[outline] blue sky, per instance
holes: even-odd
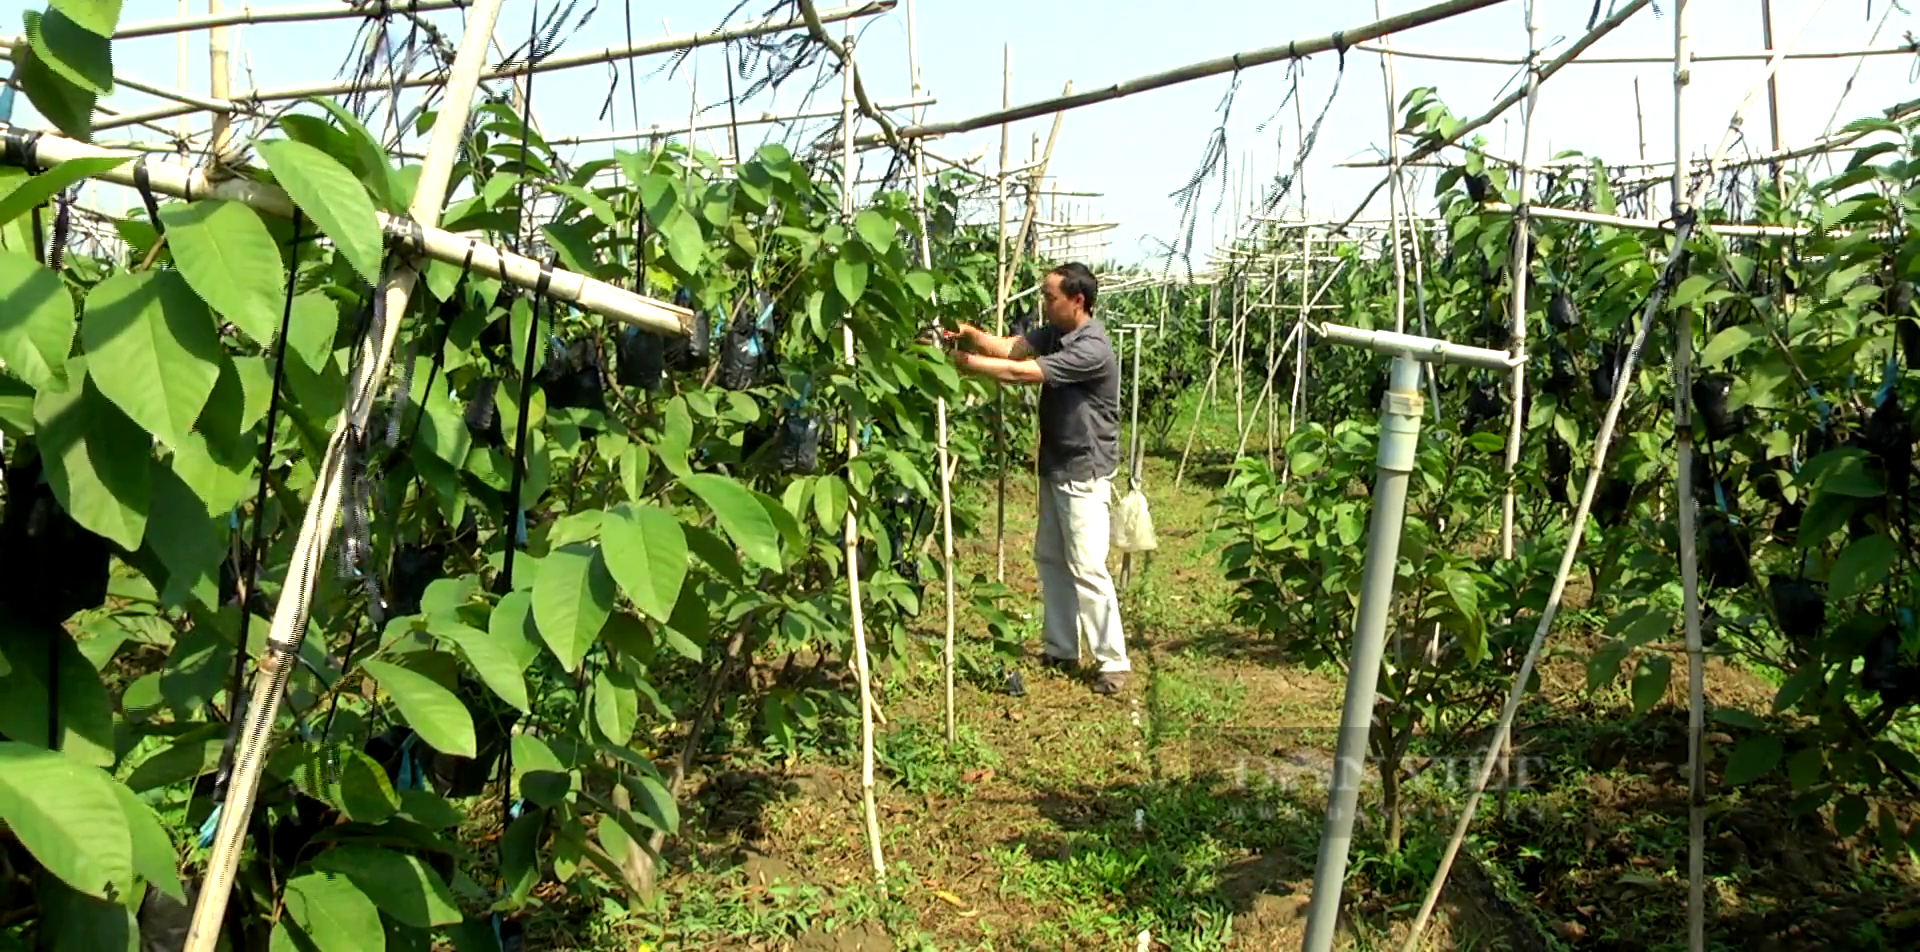
[[[1012,99],[1016,104],[1055,95],[1069,78],[1082,91],[1199,60],[1353,27],[1374,19],[1374,5],[1227,0],[1067,2],[1060,0],[916,0],[921,64],[933,122],[971,116],[1000,106],[1003,42],[1012,47]],[[1144,259],[1179,223],[1171,196],[1195,171],[1232,79],[1222,76],[1069,112],[1050,171],[1061,188],[1105,193],[1102,199],[1078,199],[1081,214],[1121,222],[1109,253],[1120,261]],[[1638,159],[1633,80],[1638,76],[1649,159],[1671,157],[1673,96],[1670,65],[1574,65],[1542,86],[1537,129],[1540,156],[1574,148],[1624,162]],[[1344,216],[1381,175],[1380,170],[1336,168],[1335,163],[1377,155],[1388,129],[1379,56],[1353,50],[1305,174],[1306,207],[1314,216]],[[311,24],[264,24],[239,28],[233,64],[236,91],[332,78],[354,33],[356,20]],[[1280,108],[1290,84],[1286,64],[1272,64],[1243,72],[1227,132],[1229,161],[1261,183],[1292,163],[1299,138],[1292,105]],[[635,38],[713,28],[731,7],[731,0],[599,1],[597,14],[562,49],[570,52],[624,43],[629,6]],[[609,83],[607,66],[538,75],[534,82],[534,114],[550,136],[604,132],[634,125],[624,89],[612,124],[596,118]],[[1393,37],[1403,48],[1518,57],[1526,51],[1524,3],[1511,1]],[[1775,37],[1782,46],[1818,7],[1798,46],[1805,51],[1864,49],[1890,2],[1774,0]],[[1858,58],[1787,62],[1780,71],[1782,136],[1790,147],[1822,133]],[[1698,63],[1686,98],[1687,136],[1696,154],[1716,146],[1735,108],[1762,73],[1764,62]],[[1457,114],[1476,116],[1516,80],[1516,67],[1395,59],[1397,92],[1433,85]],[[891,13],[860,21],[859,60],[869,92],[882,103],[910,98],[905,0]],[[1758,0],[1692,0],[1687,7],[1696,54],[1759,50],[1762,45]],[[1916,96],[1914,56],[1869,57],[1839,112],[1838,124]],[[1672,0],[1660,0],[1589,51],[1588,56],[1672,55]],[[640,107],[645,123],[685,123],[689,104],[687,76],[653,72],[665,59],[640,60]],[[174,85],[178,57],[172,36],[116,42],[115,71],[153,83]],[[1583,33],[1590,3],[1541,2],[1541,40],[1554,53]],[[1309,124],[1334,90],[1339,57],[1327,53],[1307,60],[1300,84]],[[720,48],[709,47],[691,64],[703,106],[726,98]],[[987,149],[989,168],[997,159],[999,132],[988,130],[937,141],[931,148],[953,157]],[[524,40],[536,0],[507,0],[500,30],[505,47]],[[1484,131],[1495,150],[1517,156],[1521,145],[1518,107]],[[189,86],[204,94],[209,76],[205,32],[189,36]],[[125,0],[124,22],[172,17],[174,0]],[[1042,117],[1012,128],[1013,156],[1019,165],[1051,121]],[[798,107],[799,89],[740,104],[741,116]],[[1895,9],[1873,47],[1896,46],[1915,23]],[[1756,152],[1768,148],[1764,99],[1745,125]],[[121,109],[147,109],[156,101],[124,89],[111,102]],[[836,80],[811,102],[812,109],[838,108]],[[461,11],[431,15],[457,37]],[[1196,251],[1208,244],[1211,223],[1202,218]],[[1400,0],[1384,6],[1389,15],[1417,6]],[[735,22],[770,5],[753,0]],[[774,127],[743,130],[755,142]],[[582,158],[610,147],[580,146]],[[23,98],[19,120],[35,121]],[[1384,192],[1372,211],[1385,214]]]

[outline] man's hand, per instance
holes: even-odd
[[[961,322],[952,336],[958,343],[969,350],[978,351],[982,340],[990,336],[976,326],[969,323]]]

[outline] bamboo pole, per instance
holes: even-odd
[[[178,35],[176,43],[176,87],[181,90],[188,90],[190,81],[189,64],[190,53],[187,33],[183,32]],[[191,135],[191,127],[190,114],[184,113],[176,121],[176,131],[178,139],[183,142]],[[178,0],[178,15],[184,20],[191,12],[191,0]]]
[[[886,890],[886,873],[875,799],[874,703],[872,693],[872,675],[866,643],[858,562],[858,544],[857,502],[849,500],[845,522],[844,544],[846,553],[852,630],[860,688],[862,747],[862,797],[864,818],[874,874],[883,894]],[[850,30],[842,40],[846,58],[843,64],[842,125],[843,154],[842,181],[851,181],[854,173],[852,141],[855,116],[853,38]],[[849,312],[842,320],[844,361],[850,372],[856,363],[855,339],[852,327],[853,315]],[[842,216],[850,227],[854,209],[853,189],[844,187],[840,190]],[[856,459],[859,452],[858,427],[849,426],[847,436],[848,459]]]
[[[734,40],[807,28],[804,18],[779,19],[763,18],[726,29],[661,37],[628,46],[616,46],[574,54],[553,56],[533,63],[523,60],[499,63],[485,69],[481,82],[614,62],[619,60],[720,44]],[[401,79],[398,83],[337,81],[252,89],[238,94],[239,102],[266,103],[345,95],[357,92],[436,86],[448,81],[445,71],[435,69]],[[818,17],[824,22],[837,22],[883,14],[892,10],[898,0],[868,0],[860,5],[822,10]],[[123,115],[94,125],[98,131],[173,117],[195,111],[192,107],[174,106]]]
[[[956,643],[956,594],[951,482],[953,470],[950,460],[947,399],[941,395],[936,402],[936,447],[940,478],[940,513],[942,532],[942,558],[945,606],[943,668],[946,739],[950,747],[957,743],[957,716],[955,698]],[[916,140],[913,158],[916,208],[920,227],[920,263],[923,268],[932,269],[931,237],[925,201],[926,173],[923,151]],[[913,100],[923,100],[924,92],[918,55],[916,9],[915,0],[906,0],[909,69]],[[915,108],[915,122],[924,119],[924,106]]]
[[[1428,140],[1403,159],[1402,165],[1422,160],[1490,123],[1527,95],[1526,90],[1544,82],[1605,36],[1650,4],[1652,0],[1627,0],[1619,10],[1599,23],[1538,72],[1536,77],[1527,86],[1504,97],[1492,107],[1476,118],[1460,124],[1449,134]],[[1332,230],[1336,234],[1343,231],[1348,223],[1360,215],[1387,181],[1384,177],[1368,191],[1348,219]]]
[[[531,289],[547,283],[547,294],[595,314],[634,325],[655,334],[683,337],[691,333],[692,312],[685,308],[641,296],[621,288],[488,245],[429,224],[440,216],[437,209],[430,219],[375,213],[389,239],[407,244],[435,260],[458,265],[470,260],[472,272]],[[190,199],[216,198],[239,202],[265,213],[289,219],[295,210],[292,202],[281,189],[244,179],[209,180],[203,171],[170,163],[147,162],[149,185],[156,194]],[[99,148],[55,135],[27,130],[8,130],[0,133],[30,165],[40,170],[78,159],[127,155],[132,161],[90,176],[134,188],[136,154]]]
[[[1006,335],[1006,311],[1012,271],[1008,264],[1007,235],[1007,180],[1005,175],[1009,158],[1009,125],[1002,122],[1000,129],[999,171],[996,177],[998,212],[996,305],[996,335]],[[1005,540],[1005,517],[1007,478],[1006,401],[1003,388],[996,388],[994,399],[997,407],[999,443],[1002,459],[997,481],[995,538],[996,580],[1004,583],[1006,567]],[[1010,43],[1003,43],[1003,106],[1010,101],[1011,69]]]
[[[1640,88],[1639,76],[1635,76],[1633,85],[1636,114],[1636,123],[1638,138],[1638,151],[1640,160],[1644,162],[1647,156],[1645,127]]]
[[[1527,213],[1534,218],[1545,218],[1643,231],[1671,231],[1670,224],[1658,221],[1597,213],[1574,209],[1563,209],[1532,204]],[[1819,230],[1808,226],[1760,225],[1745,223],[1720,223],[1700,221],[1696,227],[1725,235],[1753,237],[1802,237],[1814,234]],[[1497,202],[1489,202],[1480,206],[1481,212],[1497,214],[1515,214],[1515,206]]]
[[[1238,53],[1124,81],[1088,91],[1035,102],[946,123],[918,124],[897,131],[902,138],[930,138],[957,134],[1121,98],[1161,88],[1277,62],[1303,58],[1322,52],[1350,49],[1359,42],[1443,20],[1456,15],[1495,5],[1503,0],[1448,0],[1437,4],[1326,35],[1295,40],[1282,44]]]
[[[1019,266],[1023,263],[1028,243],[1028,235],[1038,222],[1038,202],[1034,191],[1029,189],[1018,239],[1015,243],[1003,282],[1007,292],[1011,292],[1011,281]],[[1032,174],[1030,181],[1036,186],[1046,175],[1064,119],[1063,112],[1055,114],[1044,148],[1039,157],[1032,165]],[[1063,93],[1071,93],[1073,84],[1070,79],[1064,86]],[[1103,231],[1116,226],[1103,223],[1097,230]]]
[[[223,25],[214,27],[209,33],[210,75],[209,93],[214,100],[230,101],[231,78],[229,56],[230,28]],[[230,114],[215,111],[211,118],[211,148],[213,156],[221,156],[227,153],[231,120]],[[208,0],[208,14],[217,17],[221,12],[222,0]]]
[[[179,35],[231,25],[324,21],[334,19],[371,18],[377,14],[366,6],[336,3],[316,5],[255,8],[250,5],[201,15],[192,15],[187,3],[183,2],[177,17],[170,20],[141,21],[120,26],[113,32],[113,39],[118,40],[174,34]],[[423,13],[470,7],[474,0],[405,0],[408,12]]]
[[[1525,66],[1527,59],[1488,53],[1427,50],[1404,47],[1394,47],[1396,55],[1414,59],[1512,67]],[[1909,41],[1898,46],[1843,50],[1803,51],[1792,53],[1786,58],[1797,60],[1825,60],[1875,56],[1912,55],[1920,52],[1920,42]],[[1767,61],[1773,52],[1771,36],[1763,39],[1764,50],[1739,50],[1698,54],[1691,59],[1693,63]],[[1671,54],[1646,54],[1581,58],[1573,65],[1588,66],[1650,65],[1671,64]],[[1357,43],[1353,48],[1368,52],[1380,52],[1385,43]]]
[[[1513,473],[1517,465],[1525,423],[1523,410],[1525,390],[1526,305],[1530,250],[1529,208],[1532,195],[1533,119],[1537,111],[1541,76],[1539,70],[1539,34],[1536,0],[1526,0],[1526,26],[1528,38],[1529,60],[1525,110],[1522,114],[1522,153],[1517,186],[1518,202],[1514,212],[1510,275],[1510,350],[1516,359],[1511,378],[1510,424],[1504,464],[1505,486],[1502,497],[1501,534],[1501,556],[1503,560],[1512,560],[1514,552],[1516,494],[1513,485]],[[1505,744],[1509,741],[1503,736],[1498,742]]]
[[[841,115],[840,110],[832,109],[778,115],[768,112],[756,117],[744,117],[735,121],[694,122],[693,128],[699,131],[837,118]],[[680,132],[683,127],[663,127],[657,124],[641,129],[546,139],[549,145],[579,145],[662,137]],[[916,95],[907,101],[879,104],[878,109],[889,111],[933,105],[937,100]]]
[[[1689,662],[1689,722],[1688,739],[1689,795],[1688,937],[1690,952],[1704,952],[1705,874],[1704,870],[1705,764],[1703,755],[1704,705],[1704,660],[1699,600],[1696,523],[1693,484],[1690,376],[1693,346],[1692,310],[1682,307],[1675,312],[1674,398],[1677,484],[1676,494],[1685,633]],[[1691,209],[1686,193],[1686,141],[1684,135],[1684,92],[1690,81],[1691,69],[1686,0],[1674,0],[1673,121],[1674,137],[1673,218],[1680,222]],[[1684,254],[1684,249],[1676,247],[1673,254]]]
[[[1770,144],[1772,151],[1779,152],[1782,147],[1780,115],[1777,75],[1769,75],[1767,82],[1767,89]],[[1761,21],[1763,44],[1769,52],[1774,52],[1773,19],[1770,0],[1760,0]],[[1779,165],[1772,166],[1772,173],[1776,194],[1780,194],[1784,188]]]
[[[1390,183],[1388,189],[1389,217],[1389,240],[1393,251],[1394,309],[1394,326],[1397,333],[1405,333],[1405,276],[1401,240],[1401,182],[1403,174],[1399,161],[1397,98],[1392,54],[1387,39],[1383,37],[1379,44],[1387,128],[1387,145]],[[1376,18],[1383,15],[1383,0],[1374,0]]]
[[[379,293],[386,303],[358,357],[355,379],[320,466],[320,474],[289,563],[290,570],[276,608],[272,627],[258,662],[247,722],[202,889],[197,896],[184,952],[213,952],[217,947],[261,773],[285,683],[305,634],[308,602],[325,557],[345,479],[343,464],[350,432],[364,430],[418,274],[407,262],[395,261]],[[411,209],[412,217],[425,224],[437,224],[483,62],[485,46],[504,0],[476,0],[447,88],[447,104],[437,121]]]

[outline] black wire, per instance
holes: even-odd
[[[259,470],[251,534],[246,557],[236,574],[236,590],[240,608],[238,637],[229,678],[229,728],[214,781],[212,800],[217,804],[224,802],[230,780],[235,750],[241,732],[246,698],[242,692],[247,659],[247,642],[252,614],[249,603],[263,545],[265,510],[273,452],[274,437],[282,398],[287,341],[296,289],[301,245],[298,238],[303,219],[296,208],[292,223],[293,240],[281,325],[273,345],[274,373],[265,423],[265,433],[257,460]]]

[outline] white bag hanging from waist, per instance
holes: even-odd
[[[1152,551],[1157,548],[1157,540],[1147,499],[1136,483],[1117,503],[1111,523],[1111,546],[1122,553],[1138,553]]]

